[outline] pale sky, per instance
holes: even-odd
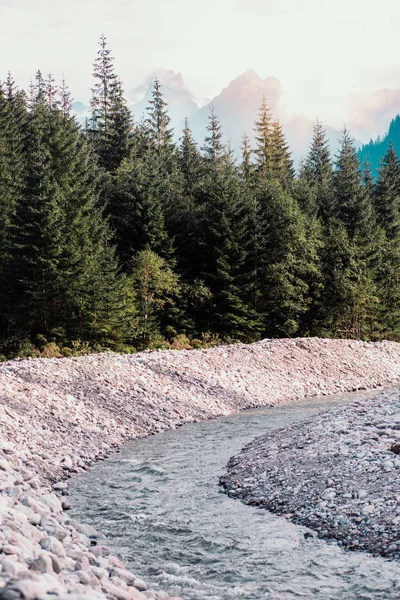
[[[400,2],[396,0],[203,0],[12,0],[0,0],[0,79],[4,79],[10,69],[20,86],[27,86],[31,77],[38,68],[45,72],[52,71],[58,78],[64,72],[75,99],[87,101],[90,93],[92,63],[96,53],[98,37],[104,31],[116,59],[115,64],[128,92],[137,86],[147,74],[160,67],[181,72],[187,85],[198,98],[213,97],[233,79],[248,69],[253,69],[262,77],[273,75],[281,81],[289,108],[343,124],[343,98],[357,92],[372,92],[379,89],[400,89]]]

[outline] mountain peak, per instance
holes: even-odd
[[[253,69],[249,69],[243,73],[233,80],[232,83],[235,82],[247,82],[245,83],[252,82],[258,82],[256,83],[262,82],[262,79]]]

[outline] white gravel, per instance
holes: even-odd
[[[351,550],[362,550],[391,559],[400,559],[400,389],[383,392],[333,409],[293,425],[258,438],[245,447],[240,455],[229,460],[227,475],[220,479],[230,497],[240,498],[246,503],[283,515],[295,522],[309,527],[317,532],[320,537],[336,540],[339,545]]]
[[[189,422],[211,418],[254,407],[270,405],[314,395],[329,394],[390,385],[400,380],[400,344],[386,342],[371,344],[355,341],[299,339],[295,340],[267,340],[251,345],[238,345],[198,351],[169,351],[126,355],[106,354],[67,359],[16,360],[0,364],[0,600],[9,600],[63,597],[74,598],[82,597],[143,600],[147,597],[168,600],[168,594],[150,592],[139,578],[126,571],[118,559],[109,555],[98,532],[68,520],[68,488],[63,481],[73,474],[89,468],[94,460],[102,459],[117,447],[130,439],[177,427]]]

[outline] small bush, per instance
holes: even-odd
[[[0,362],[4,362],[8,360],[6,356],[4,354],[0,354]]]
[[[62,347],[64,348],[61,348],[60,352],[63,357],[71,357],[73,354],[73,352],[71,348],[67,347]]]
[[[60,348],[53,342],[52,342],[45,344],[45,345],[41,353],[41,357],[46,358],[61,358],[62,354],[61,355]]]
[[[202,341],[196,338],[195,338],[190,341],[190,343],[192,348],[195,349],[200,349],[204,346],[203,345]]]
[[[172,349],[181,350],[188,349],[192,349],[191,343],[187,336],[183,334],[180,334],[175,337],[170,345],[171,350]]]
[[[34,345],[29,342],[26,342],[21,344],[18,354],[19,359],[20,358],[35,358],[40,357],[40,350],[34,346]]]
[[[79,340],[76,340],[72,341],[72,348],[73,356],[81,356],[89,354],[92,352],[88,342],[84,342],[78,339]]]
[[[206,332],[202,334],[202,347],[205,348],[210,348],[221,345],[222,343],[221,339],[219,338],[218,334],[214,334],[210,332]]]

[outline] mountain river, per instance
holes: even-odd
[[[194,424],[129,443],[111,458],[94,466],[90,471],[71,480],[72,516],[101,530],[107,537],[107,546],[124,560],[128,567],[154,589],[162,589],[173,595],[180,595],[186,600],[259,600],[264,599],[351,600],[398,600],[400,596],[400,564],[360,553],[346,553],[335,545],[304,535],[309,530],[292,524],[285,519],[226,497],[217,484],[229,458],[240,451],[243,446],[266,431],[280,428],[332,406],[367,394],[358,393],[243,412],[237,415]]]

